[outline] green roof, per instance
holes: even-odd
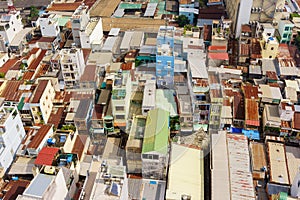
[[[145,130],[143,144],[142,153],[155,152],[157,152],[162,154],[166,154],[168,153],[168,149],[169,127],[169,112],[163,110],[158,108],[159,109],[150,110],[148,113]]]
[[[70,17],[62,17],[58,18],[58,25],[61,26],[65,26],[68,21],[69,21]]]
[[[120,9],[141,9],[142,8],[142,4],[138,4],[126,3],[121,3],[119,6]]]
[[[20,103],[19,101],[18,107],[17,105],[18,110],[22,110],[25,103],[25,101],[24,103],[25,97],[22,97]]]
[[[158,89],[156,91],[156,107],[164,110],[169,111],[170,115],[170,116],[175,117],[173,116],[178,116],[177,105],[175,101],[175,99],[174,95],[175,91],[174,90],[170,90]]]

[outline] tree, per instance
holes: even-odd
[[[295,44],[298,48],[299,51],[300,49],[300,36],[298,33],[298,35],[295,39]]]
[[[35,6],[31,6],[30,9],[30,18],[38,17],[39,15],[39,11]]]
[[[178,15],[177,22],[180,27],[184,27],[186,24],[190,24],[190,22],[188,18],[184,15],[180,15],[179,17]]]

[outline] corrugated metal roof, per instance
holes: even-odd
[[[212,200],[229,199],[230,199],[230,192],[229,173],[229,169],[228,156],[226,142],[226,133],[225,131],[221,131],[217,133],[219,134],[213,134],[211,135],[212,139],[212,156],[211,183],[211,188]]]
[[[150,16],[154,16],[156,9],[156,8],[158,4],[159,3],[148,3],[147,8],[144,15],[145,17]]]
[[[119,4],[119,8],[124,9],[141,9],[142,8],[142,4],[138,3],[125,3],[123,2]]]
[[[153,109],[155,110],[150,110],[148,113],[145,132],[144,134],[144,138],[142,152],[143,154],[146,153],[155,151],[165,155],[168,153],[168,148],[169,126],[169,112],[165,111],[161,109]]]
[[[250,159],[248,145],[248,140],[246,136],[240,135],[231,134],[227,134],[227,143],[229,163],[230,175],[231,200],[246,200],[255,199],[255,194],[252,176],[250,169]]]

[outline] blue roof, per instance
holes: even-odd
[[[250,139],[259,140],[260,139],[260,135],[258,131],[254,130],[247,130],[243,129],[242,132],[242,133]]]

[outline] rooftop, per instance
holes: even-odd
[[[30,102],[33,103],[38,103],[40,102],[40,98],[41,98],[49,82],[49,80],[43,80],[39,81],[38,85],[33,94]]]
[[[44,147],[39,153],[34,163],[36,165],[46,165],[51,166],[56,155],[59,151],[59,148],[48,147]]]
[[[39,174],[35,176],[35,177],[31,182],[28,188],[24,191],[24,195],[32,197],[43,197],[43,195],[47,190],[49,187],[53,182],[56,177],[57,176],[53,176],[39,173]]]
[[[250,157],[248,147],[248,140],[246,136],[242,135],[231,134],[227,134],[227,143],[229,163],[230,174],[231,196],[232,199],[243,199],[247,200],[251,199],[255,200],[255,192],[253,183],[252,174],[250,168]]]
[[[181,195],[187,194],[191,196],[192,199],[204,199],[204,187],[203,161],[201,155],[202,152],[203,151],[183,146],[173,143],[172,146],[170,165],[169,169],[168,182],[168,186],[166,196],[167,199],[181,199]]]
[[[146,129],[145,129],[142,153],[157,152],[166,155],[168,150],[169,127],[169,112],[163,110],[158,108],[159,109],[150,110],[148,113],[146,124]]]
[[[273,183],[281,184],[285,184],[289,185],[290,183],[287,166],[286,160],[285,149],[284,144],[280,143],[273,142],[267,142],[269,160],[270,170],[270,182]]]
[[[52,125],[42,125],[37,132],[34,137],[28,145],[27,148],[31,148],[34,149],[38,148],[41,144],[41,143],[52,127]]]

